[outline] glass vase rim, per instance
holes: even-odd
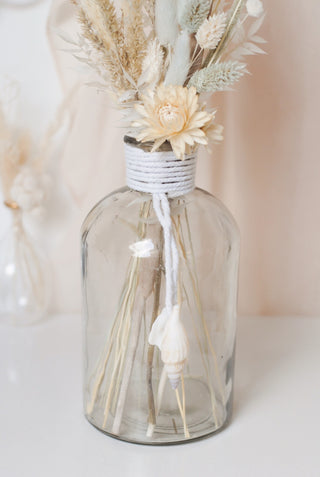
[[[168,152],[173,153],[173,150],[171,145],[169,141],[167,140],[155,151],[151,151],[154,145],[154,141],[148,141],[144,142],[138,141],[134,138],[132,136],[126,135],[125,135],[123,139],[124,143],[135,148],[143,150],[144,152],[148,152],[159,153]],[[193,148],[187,155],[192,155],[196,157],[197,155],[197,149]]]

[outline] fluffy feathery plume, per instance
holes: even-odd
[[[162,69],[164,61],[164,51],[157,38],[156,38],[150,42],[148,46],[147,51],[142,64],[142,73],[139,79],[138,85],[143,85],[148,84],[149,89],[153,89],[157,85],[161,78],[162,73]]]
[[[142,63],[145,55],[147,44],[147,40],[144,28],[144,19],[146,14],[142,0],[123,0],[121,15],[118,19],[117,13],[112,0],[80,0],[78,4],[80,8],[79,13],[79,19],[82,26],[84,37],[92,47],[94,52],[98,54],[98,62],[101,70],[106,74],[112,86],[121,93],[129,89],[135,88],[142,71]],[[90,67],[93,63],[92,56],[89,52],[85,61]]]
[[[165,84],[168,85],[170,84],[175,85],[183,85],[186,80],[190,65],[190,37],[188,32],[184,31],[179,35],[175,44],[174,50],[168,70],[165,79]]]
[[[179,32],[177,17],[177,0],[156,0],[155,7],[155,24],[156,34],[161,44],[162,45],[167,46],[169,45],[174,46],[177,37]]]
[[[101,2],[98,0],[81,0],[79,3],[82,10],[89,24],[96,36],[101,42],[104,48],[108,49],[112,47],[114,43],[119,41],[120,37],[120,31],[114,6],[112,2],[108,0]]]
[[[87,50],[93,49],[97,54],[99,68],[107,72],[108,78],[112,86],[119,90],[124,90],[130,87],[130,83],[126,77],[124,77],[122,68],[117,50],[119,50],[123,44],[123,38],[113,5],[110,1],[105,0],[103,9],[100,3],[95,0],[81,0],[80,9],[78,15],[82,30],[83,36],[88,42]],[[90,66],[92,63],[92,56],[88,50],[85,54],[86,58],[82,60]],[[89,44],[92,48],[88,48]]]
[[[211,5],[211,0],[180,0],[179,5],[179,22],[182,29],[187,31],[190,33],[196,33],[207,17],[209,13]]]
[[[228,89],[246,73],[246,65],[235,61],[229,61],[229,62],[211,65],[202,69],[194,73],[189,82],[188,86],[191,87],[191,86],[195,87],[198,93],[221,91]]]
[[[196,35],[196,39],[199,45],[203,49],[215,49],[221,39],[226,27],[227,23],[227,19],[226,15],[223,11],[222,13],[215,14],[208,19],[205,19],[198,31]]]
[[[124,43],[123,47],[120,51],[120,57],[122,66],[128,75],[129,74],[136,84],[141,74],[143,61],[147,47],[147,39],[144,31],[143,20],[143,0],[127,0],[122,3],[123,13],[122,17],[124,33]]]
[[[155,0],[145,0],[144,3],[144,8],[146,12],[150,23],[153,29],[154,26],[155,20]]]

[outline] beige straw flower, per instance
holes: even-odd
[[[143,142],[151,141],[155,143],[151,151],[157,150],[165,141],[169,141],[176,156],[178,158],[183,160],[187,145],[192,147],[198,144],[208,145],[208,138],[204,130],[213,120],[214,114],[204,111],[199,104],[198,97],[195,87],[188,88],[181,86],[166,85],[161,84],[154,93],[149,93],[149,95],[142,97],[143,104],[135,105],[136,111],[140,114],[141,118],[133,122],[133,127],[137,128],[141,131],[135,136],[137,140]]]
[[[200,27],[196,35],[197,42],[202,49],[215,49],[221,39],[226,27],[227,21],[227,17],[225,13],[221,13],[217,14],[213,14],[210,18],[205,20]]]

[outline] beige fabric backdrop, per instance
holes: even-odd
[[[262,33],[267,42],[268,56],[249,57],[249,70],[253,73],[241,81],[234,92],[216,95],[214,102],[219,109],[218,119],[225,125],[225,143],[215,148],[211,157],[202,151],[200,155],[197,184],[218,196],[228,206],[238,222],[242,237],[240,276],[239,311],[243,314],[305,314],[320,315],[320,214],[319,105],[320,1],[316,0],[301,1],[297,0],[264,0],[267,16]],[[68,190],[73,212],[60,247],[56,251],[55,291],[54,298],[58,308],[77,310],[79,302],[79,264],[78,231],[82,220],[95,202],[112,190],[124,184],[124,169],[121,138],[123,133],[117,122],[118,114],[105,96],[88,87],[81,87],[73,103],[73,124],[61,157],[62,177]],[[75,27],[73,8],[68,0],[53,0],[52,9],[48,24],[48,33],[61,82],[65,92],[81,79],[79,64],[60,48],[67,48],[57,33],[57,29],[72,33]]]

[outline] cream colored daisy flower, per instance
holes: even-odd
[[[166,86],[162,84],[154,91],[142,97],[142,103],[135,106],[136,111],[140,114],[140,118],[133,122],[133,127],[139,129],[136,138],[138,141],[145,142],[150,141],[155,143],[151,151],[157,150],[165,141],[169,141],[176,156],[183,161],[187,146],[192,147],[201,144],[208,145],[208,138],[205,131],[212,122],[215,114],[204,111],[199,104],[198,96],[194,87],[188,88],[181,86]]]

